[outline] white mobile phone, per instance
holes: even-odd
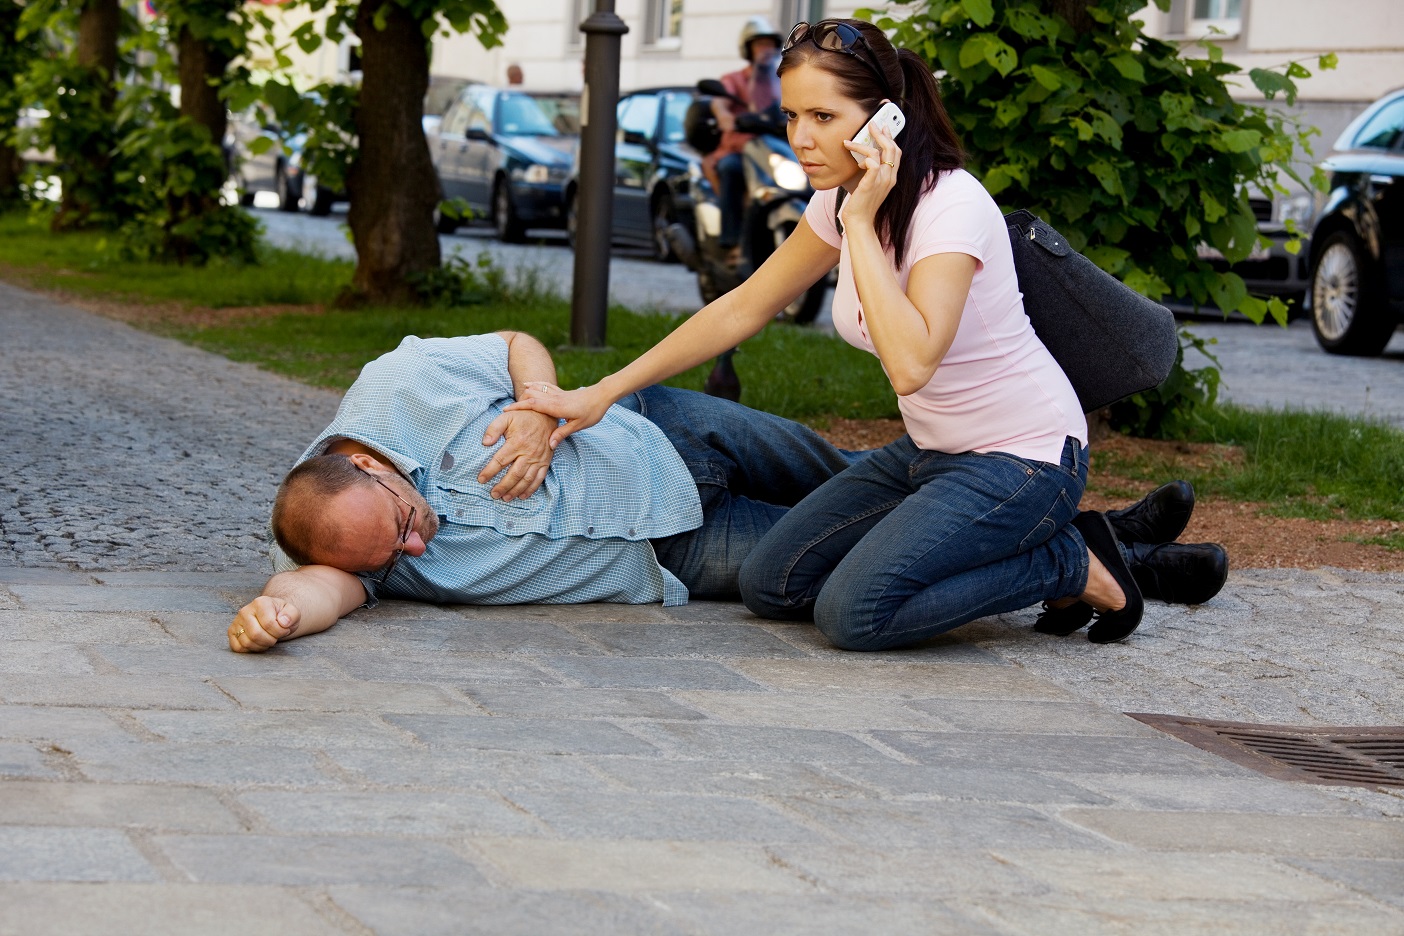
[[[905,117],[899,107],[894,103],[889,101],[883,105],[871,118],[852,142],[868,146],[874,146],[873,127],[884,127],[887,131],[890,138],[895,138],[905,125]],[[862,153],[850,151],[856,162],[861,165],[867,157]]]

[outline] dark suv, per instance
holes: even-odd
[[[1404,88],[1385,95],[1355,119],[1341,135],[1323,166],[1330,176],[1329,191],[1321,200],[1310,248],[1310,290],[1311,318],[1319,345],[1331,354],[1378,355],[1387,345],[1404,312]]]

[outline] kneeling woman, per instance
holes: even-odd
[[[1078,510],[1087,470],[1087,426],[1074,389],[1025,316],[1006,227],[998,207],[976,179],[962,169],[963,154],[928,67],[913,52],[895,50],[880,30],[859,20],[797,25],[785,46],[780,67],[782,100],[792,146],[816,191],[802,224],[746,283],[707,306],[638,360],[595,385],[567,393],[537,394],[518,404],[567,419],[559,436],[592,424],[621,396],[697,365],[758,332],[790,301],[838,264],[833,319],[843,339],[878,356],[896,392],[908,434],[827,482],[782,518],[747,558],[741,572],[741,594],[748,607],[764,617],[813,620],[837,646],[871,651],[911,643],[980,617],[1046,602],[1085,605],[1049,616],[1053,625],[1086,623],[1094,608],[1101,614],[1088,636],[1097,641],[1122,640],[1140,623],[1143,597],[1105,516]],[[907,116],[901,144],[879,130],[871,147],[851,142],[871,116],[889,99]]]

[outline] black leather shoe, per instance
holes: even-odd
[[[1167,543],[1159,545],[1136,543],[1129,546],[1131,572],[1145,597],[1178,604],[1200,604],[1209,600],[1219,592],[1225,583],[1229,566],[1227,553],[1223,546],[1212,543],[1190,544]]]
[[[1123,557],[1114,532],[1109,522],[1103,514],[1093,511],[1083,511],[1074,517],[1071,523],[1081,534],[1091,555],[1095,556],[1115,578],[1125,597],[1124,606],[1119,610],[1096,612],[1096,618],[1088,632],[1088,640],[1097,644],[1123,640],[1136,630],[1142,618],[1144,607],[1142,595],[1129,566]],[[1073,609],[1063,609],[1065,613]]]
[[[1070,605],[1060,608],[1051,607],[1046,601],[1043,605],[1043,610],[1035,621],[1034,628],[1036,632],[1060,636],[1066,636],[1086,626],[1092,619],[1095,613],[1093,608],[1084,602],[1078,601]]]
[[[1195,498],[1192,486],[1187,481],[1177,480],[1160,487],[1129,507],[1105,512],[1106,517],[1121,542],[1157,544],[1174,542],[1187,526],[1193,510]]]

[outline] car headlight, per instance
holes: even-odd
[[[1306,192],[1289,198],[1281,199],[1277,205],[1277,221],[1284,225],[1289,221],[1294,222],[1298,230],[1305,232],[1309,225],[1313,211],[1313,197]]]
[[[526,183],[531,184],[543,184],[549,181],[550,177],[550,170],[545,164],[532,164],[523,169],[513,174]]]
[[[791,191],[805,191],[809,186],[809,181],[801,166],[795,161],[773,152],[769,158],[771,174],[777,185]]]

